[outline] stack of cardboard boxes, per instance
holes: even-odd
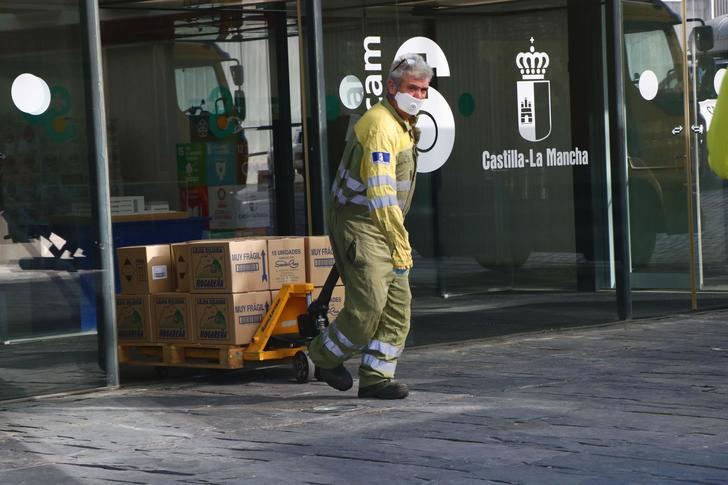
[[[152,319],[152,297],[174,294],[174,275],[169,244],[159,245],[127,247],[118,249],[118,268],[121,285],[121,294],[116,297],[117,327],[118,338],[120,342],[144,343],[153,341]]]
[[[117,328],[120,343],[165,343],[245,345],[249,343],[279,290],[286,283],[312,283],[317,287],[313,297],[317,298],[334,262],[333,253],[327,236],[312,237],[280,237],[193,241],[168,245],[137,246],[118,248],[121,294],[117,295]],[[333,293],[329,309],[329,318],[332,322],[344,304],[344,288],[338,285]]]

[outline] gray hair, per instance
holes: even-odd
[[[430,80],[434,73],[432,67],[428,65],[421,55],[414,53],[409,53],[396,57],[390,68],[389,77],[398,89],[404,75],[409,75],[418,80],[425,79]]]

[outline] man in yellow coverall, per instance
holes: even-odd
[[[709,156],[709,164],[712,170],[724,179],[728,179],[728,75],[725,75],[721,84],[720,90],[707,136],[707,140]]]
[[[345,286],[345,303],[336,320],[310,344],[309,354],[316,367],[316,374],[331,386],[342,391],[350,389],[354,381],[342,363],[356,353],[362,353],[358,396],[364,398],[399,399],[408,396],[408,386],[394,380],[395,369],[409,331],[411,294],[408,279],[412,261],[411,249],[403,218],[409,209],[414,191],[417,166],[417,114],[426,98],[433,71],[419,54],[407,54],[394,60],[387,82],[387,96],[363,115],[356,124],[345,149],[332,189],[329,217],[330,237],[337,267]]]

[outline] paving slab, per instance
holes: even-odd
[[[397,375],[411,386],[411,397],[397,402],[357,399],[356,388],[342,394],[319,382],[296,384],[286,366],[237,371],[180,373],[161,381],[150,373],[129,369],[123,388],[85,394],[0,404],[0,483],[87,484],[112,483],[168,484],[253,483],[361,484],[382,483],[559,483],[686,483],[723,484],[728,482],[728,310],[598,326],[407,349],[401,360]]]

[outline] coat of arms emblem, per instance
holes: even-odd
[[[551,112],[550,81],[544,79],[550,60],[548,55],[544,52],[535,52],[534,40],[532,36],[529,52],[520,52],[516,57],[516,64],[520,71],[523,80],[517,82],[518,120],[519,132],[523,139],[533,142],[545,140],[551,133]]]

